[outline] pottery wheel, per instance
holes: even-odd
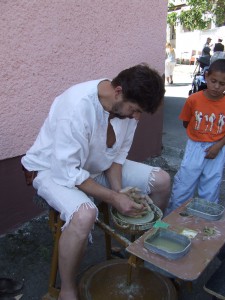
[[[117,215],[120,219],[128,224],[142,225],[143,224],[151,222],[154,218],[154,212],[152,211],[148,211],[146,215],[137,218],[126,216],[123,215],[118,212],[117,211]]]

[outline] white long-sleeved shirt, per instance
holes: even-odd
[[[81,83],[73,86],[56,98],[51,107],[49,114],[44,123],[33,145],[22,159],[22,163],[27,170],[32,171],[51,170],[53,180],[57,183],[71,188],[77,185],[79,185],[89,177],[94,177],[109,168],[113,162],[121,164],[124,163],[132,143],[134,134],[137,124],[137,120],[128,118],[124,119],[114,118],[110,120],[116,136],[116,141],[112,148],[108,148],[106,144],[109,113],[103,109],[98,97],[98,85],[103,79]]]

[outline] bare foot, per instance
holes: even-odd
[[[58,300],[79,300],[78,295],[76,290],[74,291],[75,290],[63,291],[61,290],[59,295]]]

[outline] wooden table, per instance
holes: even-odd
[[[149,234],[153,232],[154,228],[152,228],[143,235],[128,246],[126,250],[133,255],[149,263],[154,270],[165,272],[173,277],[186,281],[192,281],[196,280],[214,258],[225,243],[225,214],[220,220],[214,221],[209,221],[199,217],[189,216],[181,216],[180,213],[184,211],[186,205],[189,201],[187,202],[167,216],[162,221],[169,224],[168,230],[169,229],[173,230],[180,234],[183,229],[190,229],[198,232],[196,236],[190,240],[192,241],[190,251],[184,256],[176,260],[169,260],[157,254],[152,253],[144,247],[144,240]],[[205,235],[204,230],[205,226],[215,228],[215,233],[211,236]]]

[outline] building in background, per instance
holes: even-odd
[[[1,187],[0,234],[9,229],[12,225],[16,226],[34,216],[40,212],[32,202],[33,189],[26,187],[20,163],[20,158],[33,143],[55,97],[74,84],[83,81],[105,77],[112,78],[121,70],[145,61],[164,75],[164,59],[165,53],[167,4],[165,0],[124,0],[100,1],[102,0],[68,1],[22,0],[20,1],[2,1],[0,25],[1,30],[0,59],[0,75],[1,79],[0,92],[0,104],[1,108],[0,121],[0,175]],[[141,121],[130,153],[130,157],[137,160],[142,160],[153,155],[161,154],[163,113],[162,108],[153,116],[145,115]]]
[[[209,23],[208,28],[203,30],[194,30],[192,31],[186,28],[179,21],[174,24],[176,25],[171,25],[167,24],[167,40],[172,44],[176,51],[177,63],[194,63],[197,57],[201,54],[203,46],[206,41],[207,37],[211,37],[212,39],[211,43],[215,44],[218,40],[219,37],[225,41],[225,26],[217,27],[215,21],[211,20]],[[174,7],[168,10],[168,15],[170,14],[177,13],[178,15],[183,11],[189,10],[191,8],[186,5],[186,0],[173,0]],[[202,16],[203,19],[207,20],[207,18],[212,17],[212,15],[207,14]]]

